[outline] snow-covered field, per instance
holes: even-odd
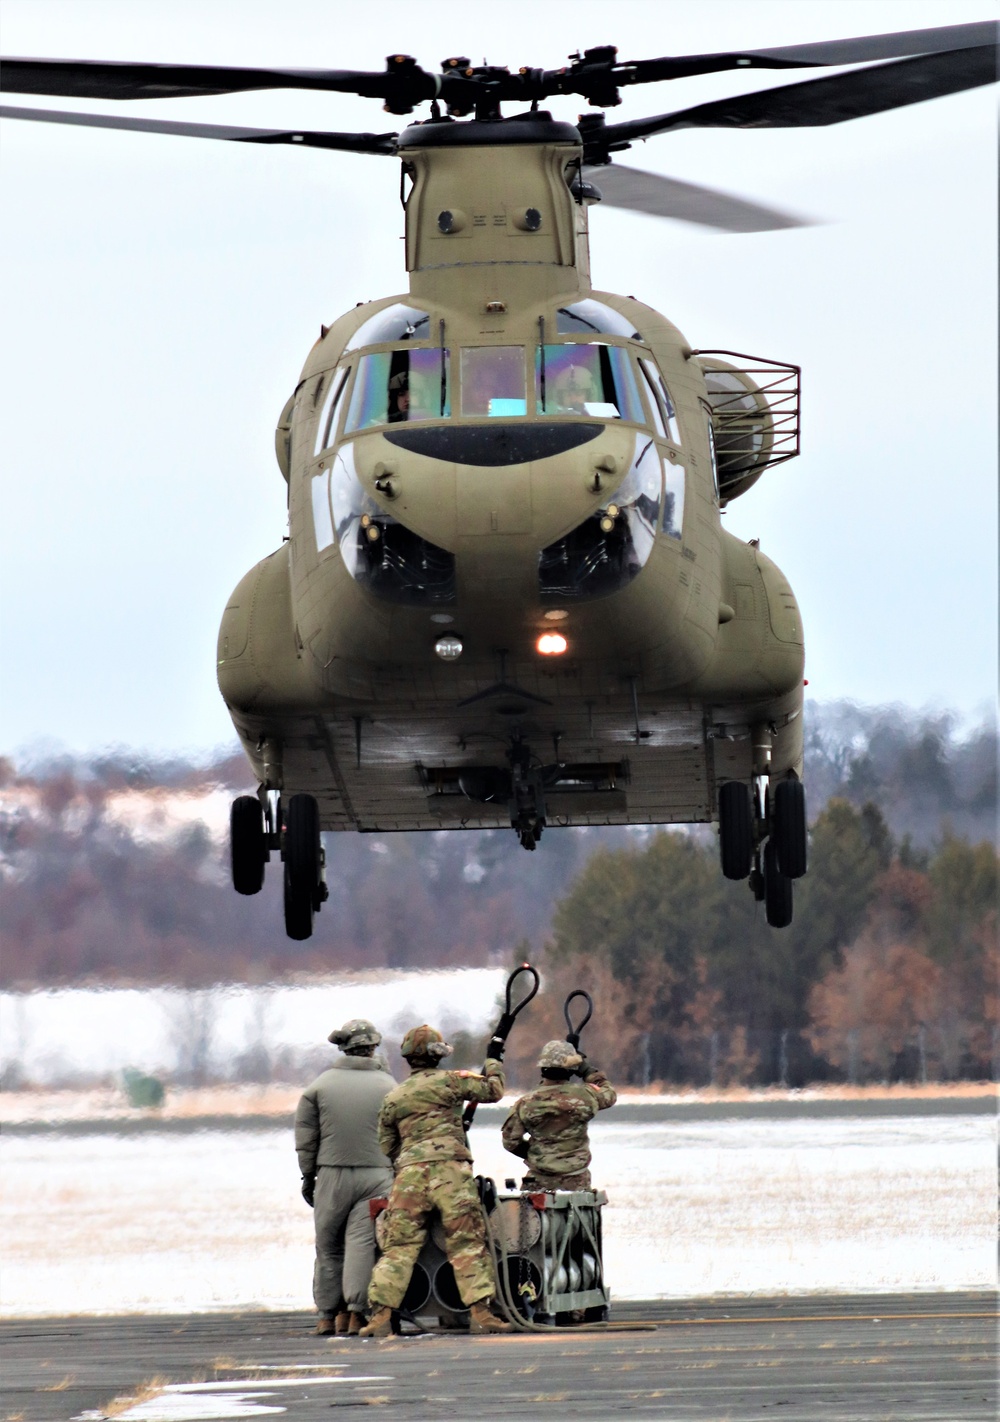
[[[254,1051],[291,1060],[325,1046],[329,1031],[355,1016],[374,1020],[388,1041],[397,1042],[410,1026],[427,1020],[447,1030],[484,1031],[497,1015],[497,1003],[508,974],[504,968],[353,973],[289,984],[233,985],[201,990],[177,988],[70,988],[21,994],[0,992],[0,1073],[43,1086],[90,1079],[128,1067],[168,1076],[197,1067],[203,1077],[228,1076],[241,1054]]]
[[[996,1120],[990,1116],[694,1121],[639,1126],[606,1120],[592,1127],[595,1179],[611,1196],[605,1214],[605,1268],[618,1298],[786,1292],[877,1291],[991,1287],[996,1281]],[[0,1221],[5,1241],[0,1310],[10,1315],[310,1307],[311,1214],[301,1201],[289,1130],[11,1137],[4,1141],[4,1191]],[[495,1126],[472,1128],[477,1168],[502,1181],[519,1163],[503,1152]]]

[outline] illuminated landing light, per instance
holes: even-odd
[[[435,652],[443,661],[456,661],[463,653],[463,643],[457,636],[447,635],[439,638],[434,645]]]
[[[544,655],[560,655],[566,652],[568,645],[566,638],[561,633],[544,633],[537,639],[537,650]]]
[[[546,621],[555,622],[566,620],[569,615],[567,611],[562,609],[550,609],[543,614]]]

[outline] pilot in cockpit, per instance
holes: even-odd
[[[402,371],[391,377],[388,384],[388,404],[387,421],[391,423],[396,422],[404,422],[409,419],[410,405],[409,375],[407,371]]]
[[[582,365],[573,365],[569,366],[559,374],[553,382],[556,410],[561,413],[586,413],[585,405],[598,399],[592,374]]]

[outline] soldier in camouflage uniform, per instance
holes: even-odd
[[[602,1072],[586,1063],[586,1059],[567,1041],[555,1040],[546,1044],[539,1059],[542,1081],[540,1086],[517,1101],[502,1126],[504,1149],[526,1160],[528,1171],[521,1188],[545,1191],[591,1189],[588,1123],[597,1112],[614,1105],[618,1097]],[[575,1075],[582,1076],[581,1083],[570,1080]]]
[[[373,1314],[361,1337],[386,1337],[391,1333],[392,1313],[402,1303],[418,1256],[427,1236],[430,1213],[438,1211],[444,1230],[447,1253],[463,1303],[469,1308],[471,1333],[506,1332],[510,1326],[496,1319],[489,1307],[495,1293],[494,1272],[486,1241],[484,1220],[462,1122],[465,1102],[498,1102],[505,1088],[501,1063],[503,1041],[491,1039],[483,1072],[440,1070],[441,1059],[453,1051],[437,1030],[425,1025],[408,1031],[400,1048],[411,1069],[411,1076],[384,1098],[379,1117],[379,1143],[396,1170],[382,1237],[383,1253],[373,1271],[368,1297]]]

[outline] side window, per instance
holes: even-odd
[[[335,541],[329,497],[330,475],[329,470],[324,470],[311,478],[311,496],[314,530],[317,552],[321,552]]]
[[[707,432],[713,481],[714,493],[717,500],[720,496],[718,464],[713,421],[709,414],[706,419]]]
[[[675,407],[663,377],[653,362],[645,358],[639,358],[643,374],[651,392],[653,405],[658,410],[660,418],[657,423],[662,424],[664,437],[676,444],[680,444],[680,439]]]
[[[685,498],[685,470],[683,466],[665,460],[663,531],[667,536],[680,540],[682,536]]]
[[[509,417],[524,416],[527,412],[525,384],[524,346],[496,347],[464,348],[461,353],[461,411],[463,416]]]
[[[332,444],[336,425],[336,418],[342,396],[350,374],[350,366],[335,373],[317,425],[314,453],[314,458]]]
[[[410,349],[369,354],[361,359],[351,397],[344,433],[364,430],[381,424],[417,421],[446,417],[450,414],[449,371],[450,354],[446,348]]]

